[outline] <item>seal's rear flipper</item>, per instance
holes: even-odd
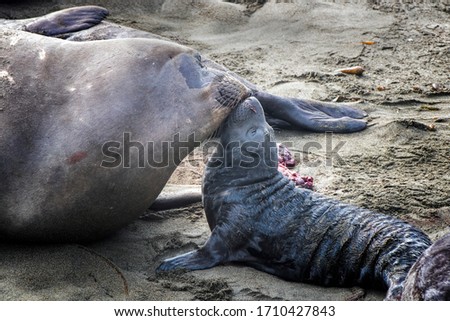
[[[200,203],[202,199],[201,185],[178,185],[166,184],[163,190],[158,197],[149,208],[156,211],[165,210],[176,208],[185,207],[195,203]]]
[[[269,116],[266,121],[278,128],[291,128],[289,127],[317,132],[326,132],[328,131],[342,133],[347,133],[361,131],[367,127],[367,121],[361,119],[367,116],[365,112],[344,104],[337,104],[321,102],[312,100],[291,98],[278,96],[263,92],[255,92],[254,95],[261,104],[265,113]],[[276,119],[275,123],[272,119]]]
[[[100,23],[109,13],[107,9],[97,6],[81,6],[57,11],[36,19],[25,25],[25,30],[32,33],[35,33],[47,36],[55,36],[83,30],[90,28]]]

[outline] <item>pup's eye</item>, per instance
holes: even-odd
[[[248,130],[248,134],[252,135],[253,136],[257,134],[258,130],[256,127],[253,127]]]

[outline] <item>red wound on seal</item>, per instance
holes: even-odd
[[[87,156],[87,152],[82,151],[78,151],[70,156],[70,157],[66,159],[66,164],[67,162],[70,166],[71,165],[75,164],[82,160]]]
[[[291,152],[290,152],[288,148],[281,144],[277,144],[278,148],[278,171],[282,173],[286,177],[295,183],[296,186],[313,190],[314,188],[314,182],[313,177],[309,176],[301,176],[296,172],[288,168],[293,168],[296,164],[295,159]]]

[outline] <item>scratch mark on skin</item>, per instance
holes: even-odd
[[[79,162],[84,159],[88,155],[87,152],[83,151],[78,151],[73,154],[68,158],[66,159],[66,163],[70,165],[73,165]]]
[[[11,37],[10,47],[11,46],[15,46],[18,42],[20,38],[20,36],[15,36]]]
[[[11,75],[5,70],[1,71],[0,72],[0,78],[4,78],[8,80],[11,85],[15,84],[15,81]]]
[[[45,50],[41,49],[39,52],[39,58],[40,60],[44,60],[46,58],[46,54]]]

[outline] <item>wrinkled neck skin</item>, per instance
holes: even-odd
[[[221,214],[221,207],[225,204],[235,203],[239,204],[256,193],[261,190],[261,186],[265,186],[269,182],[273,182],[283,178],[282,174],[278,171],[278,157],[276,144],[272,139],[267,142],[268,148],[261,147],[263,144],[256,142],[250,142],[249,146],[252,147],[260,146],[251,157],[244,157],[244,155],[236,152],[240,147],[233,148],[230,144],[227,148],[219,145],[209,161],[205,170],[202,187],[203,203],[208,223],[211,230],[215,228]],[[264,157],[264,151],[268,152]],[[220,140],[224,144],[224,140]]]

